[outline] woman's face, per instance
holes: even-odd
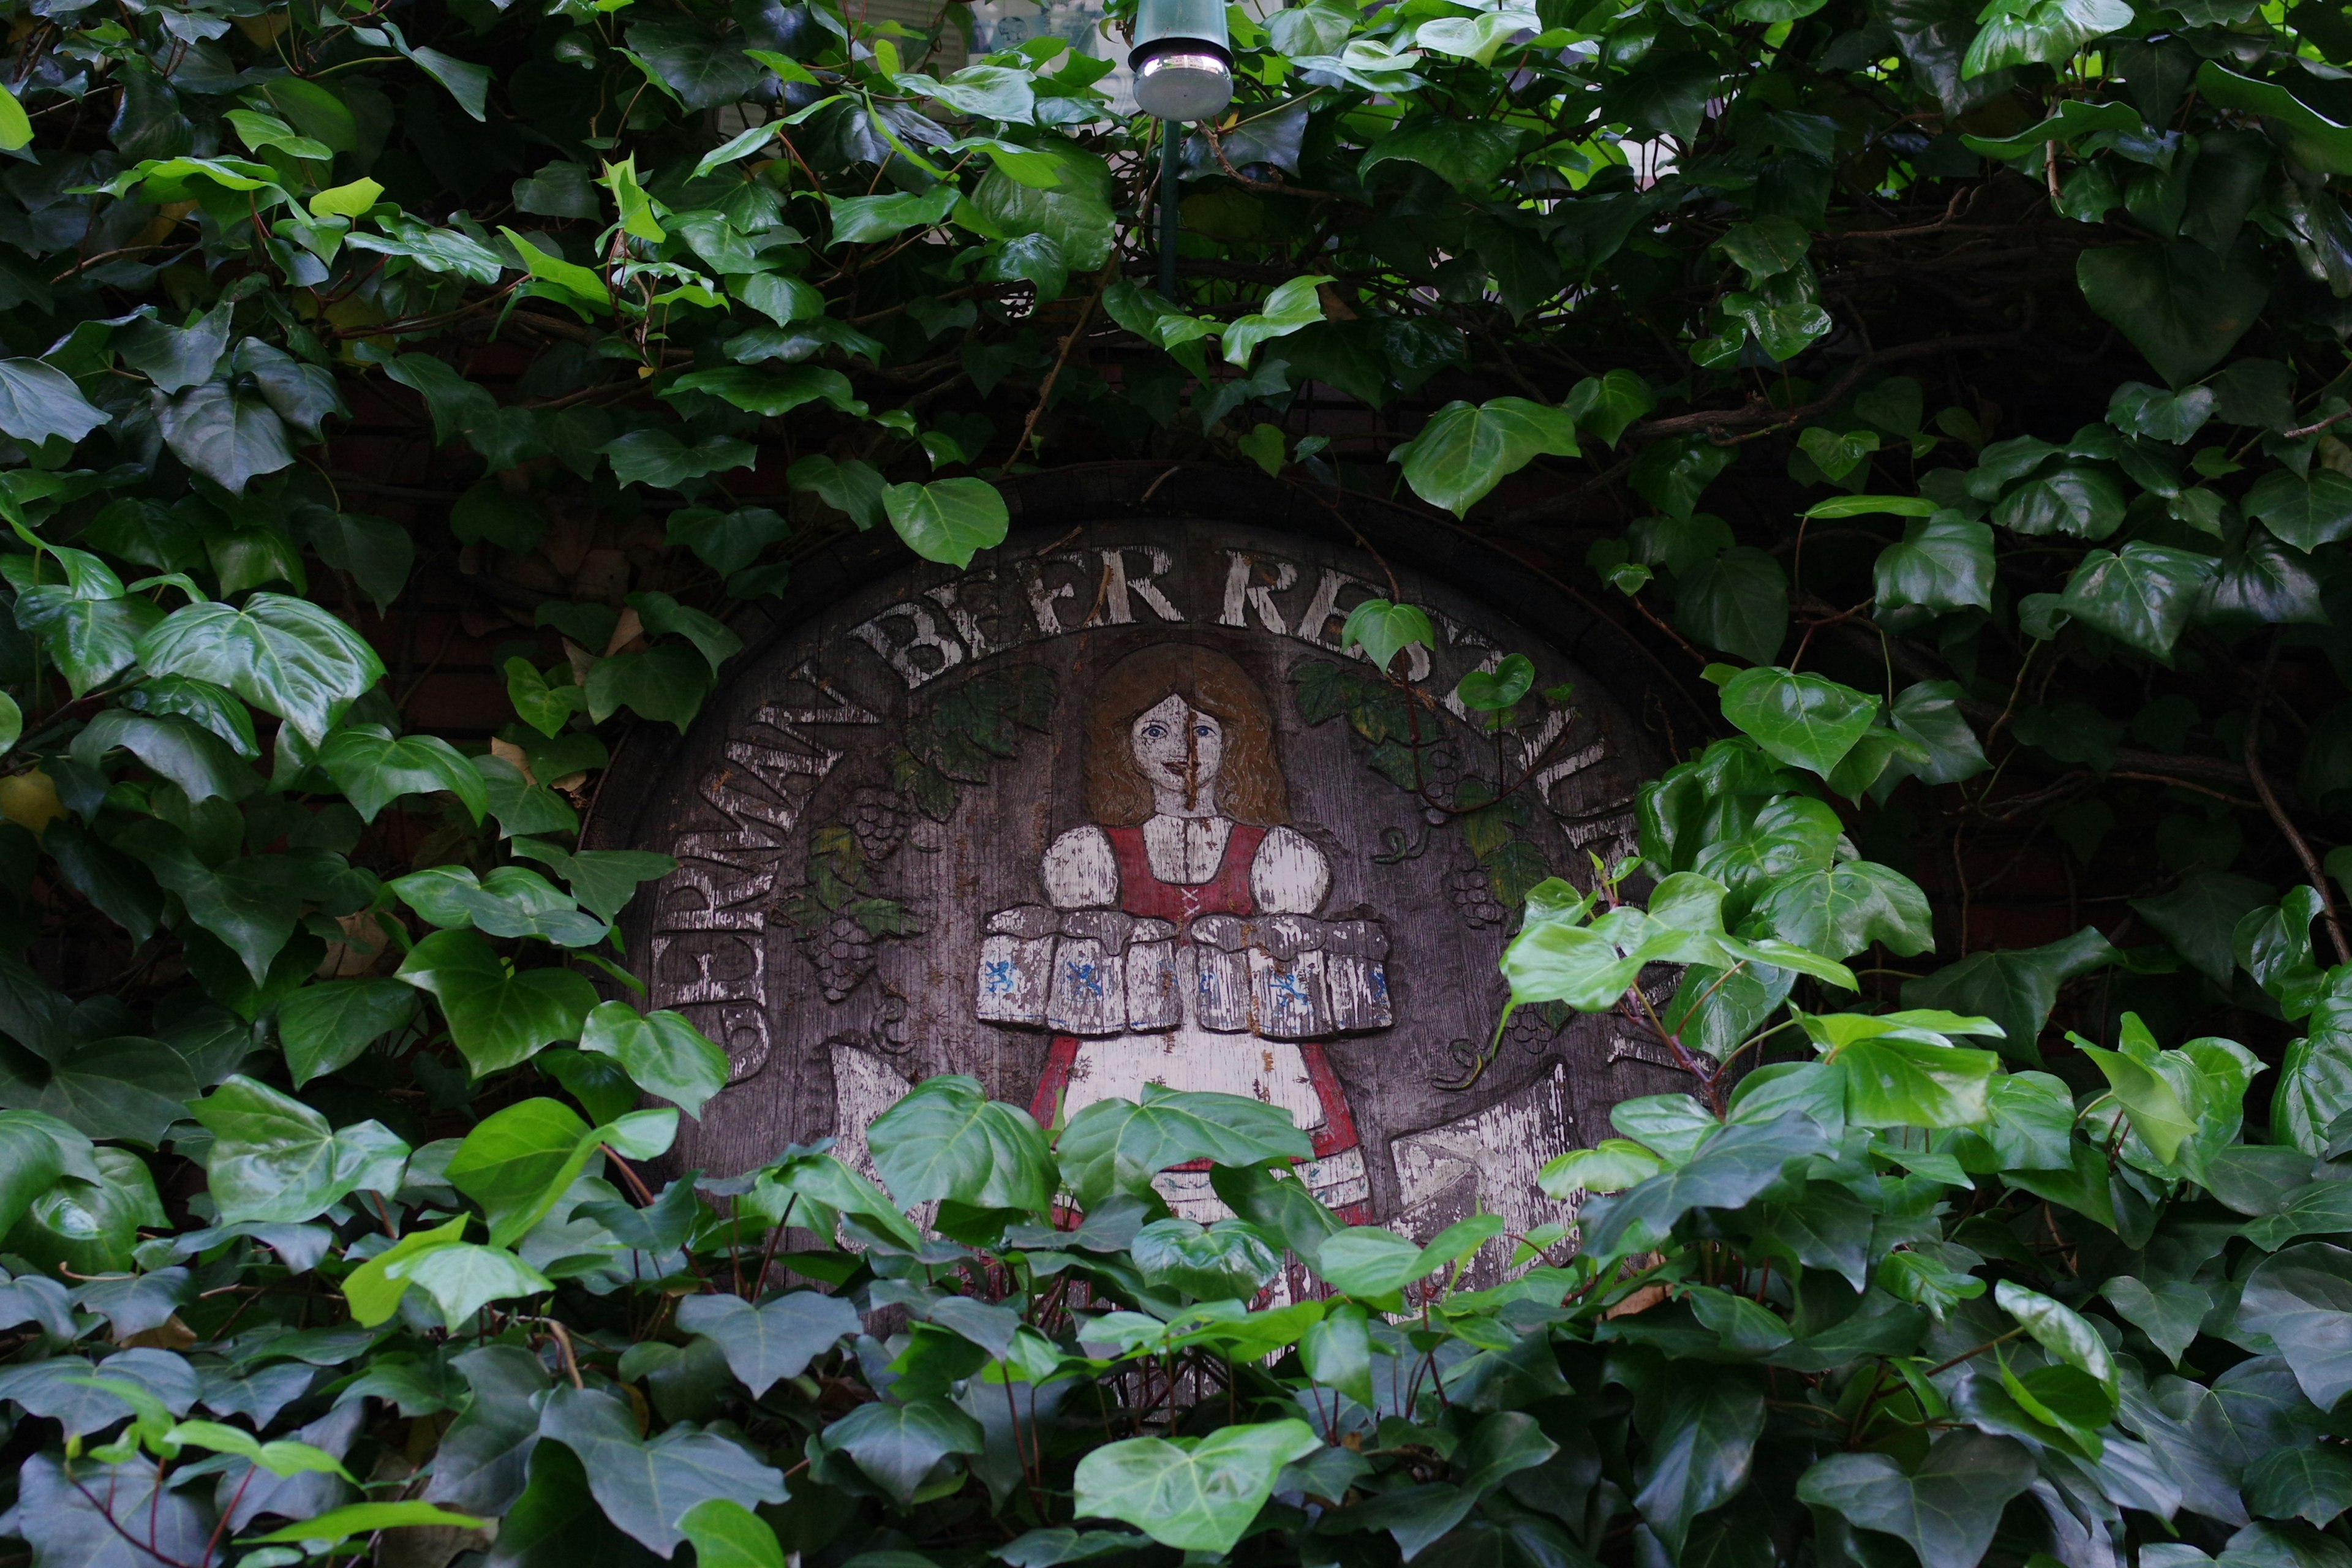
[[[1181,792],[1188,805],[1200,803],[1222,765],[1223,730],[1218,719],[1190,708],[1181,696],[1172,694],[1134,720],[1130,733],[1133,754],[1144,779],[1156,792]]]

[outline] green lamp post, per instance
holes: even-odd
[[[1160,270],[1160,292],[1172,300],[1176,295],[1181,123],[1213,119],[1223,112],[1233,98],[1232,60],[1223,0],[1140,0],[1129,62],[1135,74],[1135,98],[1140,110],[1162,121],[1161,224]]]

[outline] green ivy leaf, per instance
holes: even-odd
[[[1726,720],[1756,741],[1772,758],[1826,776],[1874,721],[1876,703],[1863,694],[1824,678],[1767,667],[1740,671],[1722,687],[1721,708]]]
[[[474,821],[479,823],[489,802],[482,778],[469,761],[446,742],[432,736],[395,737],[378,725],[361,725],[337,730],[320,749],[320,763],[364,821],[372,821],[388,804],[405,795],[446,791],[454,795]]]
[[[824,1429],[824,1447],[846,1453],[866,1475],[903,1506],[910,1503],[915,1492],[938,1462],[951,1454],[971,1456],[982,1453],[986,1443],[982,1426],[961,1410],[937,1399],[919,1399],[902,1405],[864,1404]]]
[[[2091,310],[2116,326],[2174,386],[2184,385],[2209,372],[2228,354],[2263,310],[2271,291],[2267,270],[2245,244],[2220,256],[2193,241],[2174,239],[2084,250],[2077,261],[2077,279]],[[2089,0],[2094,4],[2116,5],[2118,0]]]
[[[391,978],[330,979],[301,988],[278,1006],[277,1026],[294,1086],[298,1089],[313,1079],[335,1072],[358,1058],[369,1045],[407,1024],[415,1011],[415,989]]]
[[[1396,656],[1415,645],[1431,650],[1436,647],[1436,632],[1426,612],[1414,605],[1373,597],[1360,604],[1348,615],[1341,630],[1342,650],[1360,645],[1376,668],[1387,674]]]
[[[1267,1423],[1228,1426],[1208,1437],[1193,1439],[1134,1438],[1096,1448],[1081,1458],[1076,1473],[1076,1510],[1080,1517],[1115,1518],[1138,1527],[1165,1546],[1221,1555],[1229,1552],[1270,1496],[1278,1471],[1323,1446],[1305,1421],[1287,1419]]]
[[[580,1041],[582,1051],[614,1058],[641,1089],[671,1101],[693,1117],[727,1082],[730,1066],[726,1054],[681,1014],[666,1010],[646,1015],[622,1002],[604,1002],[588,1016]]]
[[[1765,551],[1736,545],[1696,568],[1678,585],[1675,611],[1675,626],[1694,639],[1761,665],[1776,658],[1785,638],[1789,619],[1789,583],[1780,563]]]
[[[2168,664],[2174,645],[2197,607],[2200,595],[2220,572],[2221,563],[2214,556],[2133,540],[2119,552],[2094,551],[2084,557],[2060,599],[2060,608],[2111,636]]]
[[[385,670],[374,651],[338,617],[320,606],[278,594],[256,593],[240,608],[215,603],[191,604],[173,613],[140,637],[136,654],[151,675],[185,675],[232,689],[255,706],[287,720],[305,739],[320,743],[343,708],[368,690]]]
[[[2281,468],[2263,475],[2248,492],[2242,506],[2246,515],[2263,522],[2273,534],[2306,554],[2352,535],[2352,477],[2315,465],[2305,479]]]
[[[567,970],[541,968],[516,973],[481,937],[469,930],[435,932],[417,942],[396,973],[400,979],[436,996],[449,1025],[452,1040],[478,1077],[520,1064],[549,1043],[576,1039],[598,997],[586,977]]]
[[[254,1079],[234,1074],[205,1098],[190,1102],[193,1115],[215,1135],[206,1163],[208,1186],[222,1222],[301,1222],[318,1215],[356,1188],[388,1193],[397,1190],[410,1148],[380,1123],[370,1120],[335,1130],[319,1111]]]
[[[1914,519],[1906,524],[1903,542],[1882,550],[1874,565],[1876,608],[1881,613],[1916,605],[1938,614],[1966,607],[1991,608],[1994,574],[1992,532],[1987,524],[1969,521],[1957,511],[1941,510],[1926,519]]]
[[[1043,1132],[1021,1108],[990,1099],[979,1080],[957,1074],[927,1078],[874,1121],[868,1131],[869,1146],[882,1181],[903,1207],[941,1198],[979,1207],[1043,1211],[1050,1206],[1055,1182],[1052,1159]]]
[[[1456,400],[1437,411],[1415,437],[1391,453],[1391,461],[1402,464],[1404,479],[1423,500],[1462,516],[1502,480],[1540,455],[1578,456],[1574,417],[1570,412],[1511,395],[1475,405]]]
[[[1949,1432],[1935,1439],[1916,1465],[1908,1470],[1891,1457],[1876,1453],[1837,1453],[1816,1462],[1797,1483],[1801,1500],[1836,1512],[1855,1527],[1895,1536],[1912,1546],[1924,1568],[1972,1568],[1990,1544],[2008,1500],[2025,1490],[2035,1478],[2032,1455],[2018,1441],[1975,1431]]]
[[[1312,1144],[1284,1110],[1240,1097],[1215,1093],[1175,1091],[1147,1085],[1141,1103],[1109,1098],[1088,1104],[1073,1116],[1055,1144],[1064,1180],[1079,1202],[1089,1206],[1117,1193],[1147,1191],[1151,1177],[1173,1165],[1203,1159],[1219,1165],[1255,1165],[1273,1159],[1312,1159]]]
[[[927,482],[889,485],[882,493],[883,507],[892,526],[911,550],[925,559],[967,569],[977,552],[1003,543],[1009,528],[1009,513],[1003,496],[992,484],[976,478],[961,477]]]

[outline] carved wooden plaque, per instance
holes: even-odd
[[[598,822],[597,841],[668,852],[680,866],[633,906],[630,947],[656,1006],[681,1010],[730,1053],[733,1081],[684,1132],[680,1162],[723,1174],[826,1134],[857,1164],[870,1120],[922,1075],[967,1072],[1042,1120],[1152,1083],[1248,1095],[1289,1109],[1316,1146],[1308,1184],[1349,1216],[1425,1232],[1483,1206],[1528,1226],[1554,1216],[1531,1177],[1553,1153],[1602,1136],[1610,1103],[1673,1086],[1645,1044],[1606,1019],[1521,1015],[1490,1051],[1506,992],[1496,966],[1517,894],[1548,874],[1591,885],[1591,858],[1633,852],[1634,788],[1660,759],[1614,696],[1546,640],[1579,627],[1518,625],[1454,585],[1400,570],[1396,587],[1433,615],[1440,646],[1410,653],[1411,699],[1339,646],[1348,611],[1391,590],[1387,567],[1366,553],[1310,538],[1217,523],[1137,521],[1019,533],[963,573],[925,564],[845,594],[754,647],[682,743],[632,742]],[[1499,741],[1454,695],[1460,678],[1517,652],[1534,660],[1537,689],[1573,687],[1565,703],[1531,695]],[[1221,1215],[1204,1173],[1172,1172],[1161,1183],[1179,1213]]]

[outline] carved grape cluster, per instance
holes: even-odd
[[[876,962],[876,940],[856,919],[845,915],[835,918],[808,943],[809,954],[816,968],[827,1002],[838,1004],[844,1000],[872,970]]]
[[[848,804],[847,823],[856,837],[862,856],[869,865],[887,858],[902,842],[911,819],[904,799],[895,791],[869,786],[857,788]]]
[[[1473,864],[1449,873],[1446,881],[1447,891],[1459,913],[1474,928],[1499,927],[1507,918],[1507,911],[1496,898],[1491,878],[1483,867]]]

